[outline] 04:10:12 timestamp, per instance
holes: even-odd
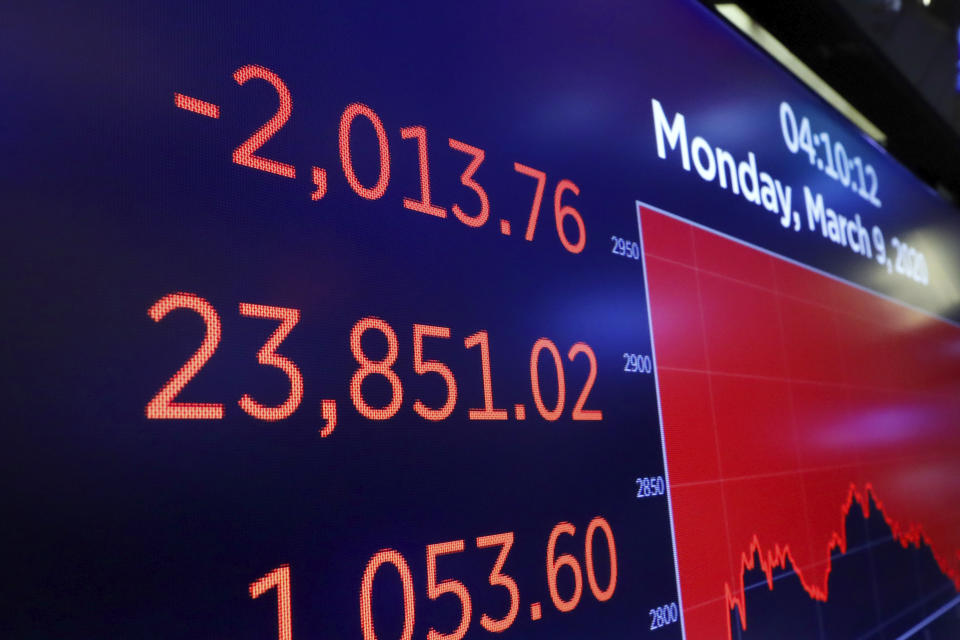
[[[805,116],[800,119],[799,126],[792,106],[785,101],[780,104],[780,121],[784,142],[789,151],[794,154],[803,151],[807,154],[810,164],[815,165],[833,179],[838,181],[845,187],[849,187],[859,195],[876,207],[881,207],[881,202],[877,196],[878,186],[878,179],[876,171],[872,165],[863,162],[859,156],[849,158],[842,142],[836,140],[831,147],[831,136],[825,131],[813,133],[809,119]],[[824,152],[821,158],[817,155],[817,146],[822,143]]]

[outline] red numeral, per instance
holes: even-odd
[[[573,361],[578,354],[583,353],[587,356],[590,366],[588,377],[575,405],[572,414],[572,419],[577,420],[597,421],[602,420],[602,410],[584,410],[583,407],[592,388],[595,382],[597,374],[597,361],[595,355],[590,346],[582,342],[578,342],[569,350],[568,355],[569,360]]]
[[[292,640],[291,601],[290,576],[289,565],[284,564],[249,585],[250,598],[255,599],[274,587],[277,587],[277,608],[278,630],[278,640]]]
[[[390,178],[390,162],[389,149],[386,131],[379,117],[370,107],[360,103],[353,103],[346,108],[341,116],[339,128],[339,147],[343,171],[351,187],[357,194],[366,199],[375,200],[383,196]],[[360,115],[364,116],[373,126],[378,139],[380,166],[379,176],[373,187],[366,187],[361,184],[354,171],[350,146],[352,125],[355,118]]]
[[[292,165],[254,155],[256,151],[272,137],[288,120],[292,111],[292,100],[290,92],[282,80],[273,72],[261,66],[255,65],[246,65],[234,72],[234,79],[241,86],[252,78],[263,79],[273,86],[279,96],[279,106],[277,112],[249,138],[233,151],[233,161],[238,164],[290,178],[295,178],[295,169]]]
[[[148,311],[149,316],[156,322],[160,321],[172,310],[181,308],[193,310],[202,317],[206,325],[205,337],[199,348],[150,401],[146,407],[146,415],[148,419],[223,419],[223,405],[214,403],[176,403],[172,401],[184,387],[200,370],[215,351],[221,338],[221,322],[217,313],[210,303],[201,297],[188,293],[175,293],[166,295],[151,306]]]
[[[480,345],[484,399],[484,409],[469,409],[469,418],[473,420],[507,420],[507,413],[506,409],[493,409],[492,379],[488,335],[486,331],[480,331],[465,338],[464,343],[466,348],[471,348]]]
[[[394,416],[401,406],[403,393],[401,381],[392,368],[396,361],[398,353],[398,340],[395,332],[390,325],[381,319],[373,317],[367,317],[358,321],[351,330],[350,339],[350,349],[360,366],[355,372],[350,383],[350,395],[355,407],[365,417],[372,420],[385,420]],[[392,393],[391,401],[385,408],[372,408],[365,400],[362,393],[362,382],[370,374],[378,374],[384,376],[391,385]],[[371,361],[364,353],[361,344],[361,336],[369,329],[380,331],[387,338],[388,352],[382,361]]]
[[[542,202],[546,180],[546,174],[543,172],[524,165],[520,163],[514,162],[514,168],[516,172],[532,177],[537,180],[537,185],[529,219],[525,234],[525,238],[528,242],[533,240],[536,226]]]
[[[575,535],[575,526],[567,522],[561,522],[555,526],[551,533],[548,541],[546,562],[547,570],[548,589],[552,600],[557,609],[562,612],[569,612],[577,606],[582,593],[582,577],[580,565],[576,558],[569,554],[564,554],[558,557],[555,556],[555,549],[558,537],[562,534]],[[573,573],[575,586],[573,594],[569,600],[564,600],[560,597],[557,584],[557,575],[560,569],[565,566],[569,567]]]
[[[247,394],[243,395],[239,402],[240,407],[251,416],[266,421],[277,421],[288,417],[298,408],[303,396],[303,377],[297,366],[285,356],[277,354],[276,350],[300,319],[300,310],[244,303],[240,303],[239,311],[242,316],[277,320],[281,323],[257,354],[257,361],[263,365],[276,367],[285,373],[290,381],[290,392],[287,398],[281,405],[274,407],[264,406]]]
[[[584,249],[586,238],[586,233],[583,220],[578,211],[569,205],[561,206],[561,201],[564,191],[569,190],[578,196],[580,191],[576,184],[568,180],[561,180],[556,187],[554,198],[556,229],[562,244],[571,253],[579,253]],[[563,221],[564,217],[573,217],[579,232],[578,239],[576,244],[569,242],[563,228]]]
[[[392,549],[386,549],[378,552],[370,559],[363,573],[360,592],[361,626],[364,640],[378,640],[374,628],[372,612],[372,591],[374,578],[379,568],[385,564],[392,564],[397,570],[401,579],[403,594],[404,622],[400,640],[412,640],[415,618],[415,609],[414,590],[411,572],[406,561],[400,553]]]
[[[440,555],[463,552],[464,548],[464,540],[453,541],[428,545],[426,549],[427,575],[427,590],[428,598],[434,600],[446,593],[454,594],[461,602],[461,619],[456,629],[448,634],[440,633],[431,626],[427,632],[427,640],[461,640],[466,633],[472,616],[472,602],[466,587],[462,582],[450,579],[444,580],[437,584],[436,579],[436,557]]]
[[[542,417],[549,421],[556,421],[563,412],[566,391],[564,374],[560,354],[555,344],[547,338],[540,338],[535,342],[531,354],[530,362],[531,386],[535,404]],[[547,349],[553,357],[557,376],[558,388],[558,397],[554,409],[548,410],[545,405],[541,395],[538,370],[539,356],[543,349]]]
[[[507,532],[499,534],[478,537],[476,542],[478,548],[485,548],[495,546],[502,546],[497,559],[489,575],[489,584],[493,586],[501,586],[507,589],[510,597],[510,604],[507,614],[502,618],[498,620],[492,618],[485,613],[481,617],[480,624],[486,630],[495,633],[502,632],[511,626],[515,620],[519,609],[519,592],[517,584],[513,578],[501,572],[514,541],[514,532]]]
[[[415,400],[413,408],[416,413],[426,419],[436,421],[442,420],[448,417],[453,410],[457,397],[457,386],[452,372],[445,364],[434,360],[423,360],[423,336],[443,338],[450,339],[450,332],[449,328],[415,324],[413,330],[414,368],[415,372],[420,375],[431,372],[439,374],[446,382],[447,390],[447,399],[444,405],[438,409],[429,408],[419,399]]]
[[[421,192],[421,200],[418,201],[410,198],[403,198],[403,206],[412,210],[443,218],[447,216],[444,208],[432,204],[427,149],[426,128],[419,126],[401,128],[401,138],[406,139],[416,138],[418,145],[419,168]]]
[[[475,192],[480,200],[480,212],[473,216],[467,214],[455,203],[451,207],[454,214],[461,222],[472,227],[480,227],[488,220],[490,210],[488,197],[485,191],[473,178],[476,171],[485,158],[485,152],[481,149],[450,138],[449,145],[452,149],[474,156],[461,176],[461,183]]]
[[[606,601],[611,598],[616,587],[617,577],[617,559],[614,538],[609,524],[603,517],[597,516],[591,520],[586,531],[585,544],[586,574],[591,591],[598,601]],[[610,576],[607,588],[600,591],[594,572],[593,553],[593,535],[598,528],[602,530],[605,535],[608,547],[610,563]]]

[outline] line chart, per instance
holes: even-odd
[[[811,602],[828,602],[833,564],[849,550],[844,522],[856,505],[868,519],[871,500],[902,549],[930,548],[941,573],[960,591],[960,520],[954,506],[960,501],[960,471],[953,462],[960,449],[960,359],[956,356],[960,327],[774,254],[638,203],[649,291],[687,638],[738,637],[762,611],[751,609],[745,598],[745,575],[760,569],[771,591],[777,574],[790,566]],[[877,613],[863,624],[880,625],[894,612],[893,597],[874,586],[868,597]],[[921,600],[923,588],[911,586],[910,598]],[[839,637],[828,628],[821,628],[821,637]],[[732,625],[731,611],[741,624]]]

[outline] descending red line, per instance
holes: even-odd
[[[949,561],[935,550],[921,524],[913,523],[906,527],[888,515],[871,484],[867,484],[863,492],[858,491],[852,482],[841,510],[841,523],[840,532],[832,531],[827,547],[826,562],[827,566],[822,585],[814,584],[805,579],[802,569],[794,560],[789,545],[781,546],[775,543],[772,549],[763,549],[757,535],[753,535],[748,551],[740,554],[740,582],[735,596],[728,581],[724,585],[727,607],[731,611],[738,606],[741,628],[745,631],[747,627],[745,588],[745,573],[756,568],[755,556],[759,556],[760,564],[770,590],[774,588],[773,572],[775,568],[786,569],[788,559],[807,594],[814,600],[824,602],[828,600],[829,577],[832,567],[832,551],[839,548],[842,554],[847,552],[846,519],[855,503],[859,505],[865,518],[870,518],[870,496],[890,529],[894,539],[904,547],[926,545],[931,551],[942,573],[953,581],[955,589],[960,590],[960,572],[951,567]],[[733,640],[732,622],[728,626],[728,640]],[[960,550],[955,553],[960,559]]]
[[[175,105],[179,108],[212,118],[220,118],[219,106],[205,101],[178,93],[174,93],[174,99]]]

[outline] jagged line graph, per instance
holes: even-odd
[[[741,553],[740,564],[740,582],[736,589],[732,589],[730,583],[725,583],[724,587],[727,606],[730,611],[738,611],[742,630],[748,630],[745,575],[756,568],[756,557],[760,559],[760,567],[766,578],[768,589],[774,589],[774,569],[786,569],[789,563],[807,594],[814,600],[826,602],[829,596],[829,578],[832,568],[833,550],[838,549],[843,555],[848,551],[846,519],[853,507],[859,505],[865,519],[870,517],[870,501],[871,497],[877,510],[881,513],[895,540],[904,548],[926,546],[932,548],[931,542],[920,524],[913,523],[905,527],[886,513],[883,504],[869,483],[861,493],[852,483],[840,512],[840,527],[832,532],[826,547],[827,568],[822,582],[818,584],[808,581],[792,556],[789,545],[781,546],[775,542],[772,548],[763,546],[756,535],[751,539],[749,550]],[[940,554],[933,550],[934,559],[943,574],[951,579],[956,590],[960,592],[960,573]],[[728,629],[728,639],[733,637],[732,629]]]
[[[833,551],[847,552],[842,518],[857,504],[868,510],[870,496],[883,496],[882,514],[901,545],[929,545],[941,570],[959,588],[960,562],[960,432],[953,427],[960,412],[960,358],[945,358],[950,345],[960,344],[959,328],[834,278],[638,203],[656,351],[687,634],[688,639],[731,637],[731,611],[737,606],[742,626],[748,622],[744,592],[744,573],[754,568],[756,552],[770,588],[775,570],[791,563],[812,601],[826,600]]]

